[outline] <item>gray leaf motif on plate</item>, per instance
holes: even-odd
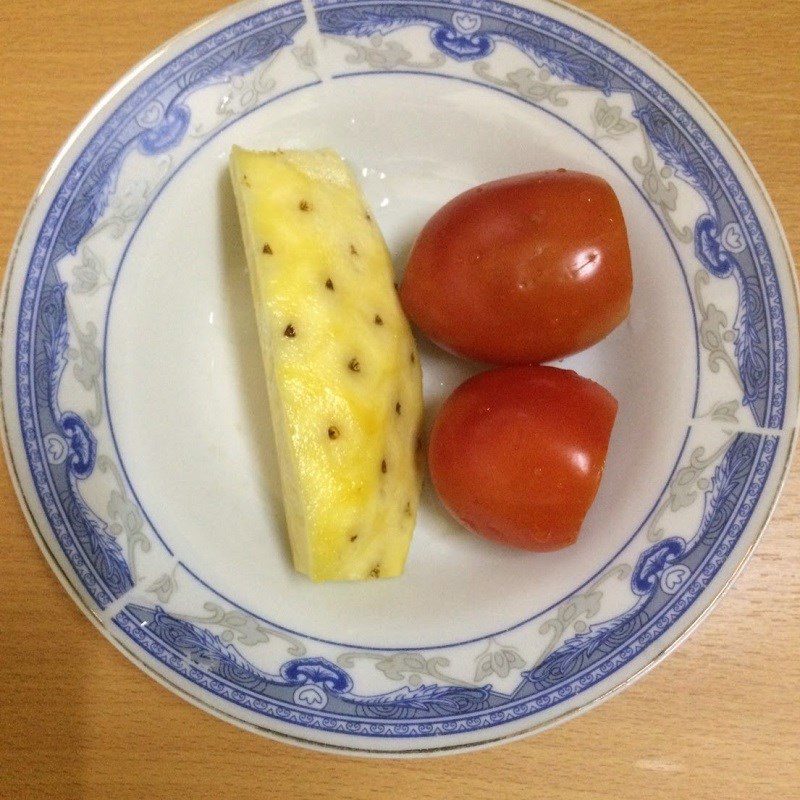
[[[207,615],[201,616],[173,613],[173,616],[182,620],[207,626],[217,627],[221,629],[220,638],[226,645],[234,641],[246,646],[254,646],[268,643],[274,638],[281,639],[287,643],[286,653],[298,657],[306,655],[306,647],[299,639],[268,627],[255,617],[245,612],[234,609],[226,609],[219,604],[212,601],[208,601],[203,604],[203,608]]]
[[[622,116],[623,110],[621,106],[610,104],[603,98],[599,98],[596,103],[592,115],[592,121],[594,133],[594,138],[598,141],[604,138],[617,139],[637,129],[638,125]]]
[[[137,546],[143,552],[149,552],[152,544],[143,529],[143,519],[136,504],[130,500],[119,469],[115,462],[106,456],[102,455],[97,458],[97,465],[103,472],[111,474],[116,484],[117,488],[111,491],[107,504],[107,512],[112,534],[116,537],[124,534],[127,547],[127,562],[135,583],[138,579],[136,562]]]
[[[277,82],[270,74],[277,56],[274,55],[259,68],[249,74],[232,76],[228,81],[227,85],[216,106],[215,112],[216,118],[212,125],[207,127],[200,123],[194,125],[191,137],[195,139],[204,138],[214,133],[229,121],[242,115],[257,106],[264,97],[276,87]],[[307,53],[303,56],[307,62],[314,55],[312,50],[310,57]],[[300,63],[300,57],[295,53],[296,58]],[[297,47],[293,50],[301,50]]]
[[[408,67],[416,69],[429,69],[441,66],[447,60],[441,52],[431,52],[427,61],[420,61],[414,60],[410,51],[397,41],[387,40],[379,33],[373,33],[368,40],[369,44],[365,45],[355,40],[340,36],[328,36],[324,38],[340,42],[352,50],[344,59],[352,65],[365,63],[373,69],[385,69],[390,70],[399,67]]]
[[[663,518],[667,511],[674,513],[681,509],[691,507],[700,495],[710,487],[710,480],[704,476],[706,471],[728,448],[735,437],[735,432],[728,432],[724,443],[710,454],[706,456],[706,448],[702,446],[695,448],[690,455],[688,464],[678,469],[669,485],[665,499],[658,506],[649,525],[647,536],[650,541],[660,541],[666,534],[666,529],[662,524]]]
[[[677,184],[669,179],[673,174],[672,168],[665,165],[659,169],[656,163],[653,147],[645,131],[640,128],[645,149],[645,157],[635,156],[633,160],[633,166],[642,177],[642,187],[649,200],[654,204],[659,207],[670,228],[678,240],[688,243],[693,240],[692,231],[687,226],[679,227],[672,216],[677,209],[678,188]]]
[[[715,422],[724,422],[732,424],[738,424],[738,420],[737,413],[741,407],[740,401],[735,400],[715,402],[709,410],[704,413],[697,416],[697,419],[709,419]]]
[[[91,321],[87,321],[83,328],[79,323],[76,314],[69,300],[65,298],[65,306],[68,320],[77,341],[77,347],[71,346],[66,349],[66,358],[73,363],[73,373],[76,379],[87,391],[91,391],[94,396],[94,406],[83,413],[84,420],[91,426],[96,427],[103,418],[103,400],[100,381],[101,367],[101,352],[97,344],[97,326]]]
[[[407,682],[412,689],[422,685],[423,677],[433,678],[444,685],[470,687],[482,685],[487,677],[493,674],[505,679],[512,671],[520,671],[525,668],[526,662],[516,648],[491,640],[486,649],[475,658],[475,669],[473,681],[461,679],[443,671],[451,666],[450,660],[442,655],[429,657],[420,652],[398,652],[385,654],[363,651],[343,653],[336,659],[339,666],[347,668],[353,667],[358,659],[369,659],[374,661],[375,668],[390,680],[397,682]]]
[[[79,295],[92,295],[102,286],[108,285],[109,281],[105,268],[102,262],[93,250],[86,245],[82,249],[82,257],[80,263],[75,265],[72,272],[73,280],[70,286],[71,291]]]
[[[346,668],[353,667],[358,659],[371,659],[375,661],[375,668],[391,680],[398,682],[408,681],[408,685],[413,688],[421,685],[423,676],[431,677],[445,684],[457,686],[474,686],[470,682],[459,679],[445,673],[443,669],[450,666],[450,660],[442,656],[427,657],[423,654],[418,652],[398,652],[387,654],[364,651],[342,653],[337,659],[338,665]]]
[[[722,363],[726,366],[742,391],[744,391],[744,386],[739,369],[734,359],[728,351],[726,345],[732,345],[736,340],[736,333],[728,324],[727,315],[713,303],[705,303],[702,287],[709,285],[711,278],[707,270],[697,270],[694,282],[697,307],[700,313],[700,341],[702,346],[708,353],[708,365],[712,372],[719,373]]]
[[[292,47],[291,52],[300,67],[303,69],[316,73],[317,60],[312,41],[308,41],[305,45],[299,45]]]
[[[167,572],[163,573],[150,583],[147,587],[145,591],[155,595],[160,603],[165,604],[170,600],[175,591],[179,588],[175,575],[177,567],[177,562],[170,573]]]
[[[631,566],[627,564],[617,564],[607,570],[586,588],[583,592],[574,595],[561,603],[554,616],[547,619],[540,625],[539,633],[544,634],[550,633],[550,639],[537,660],[537,664],[543,662],[553,651],[571,627],[575,634],[581,634],[587,632],[589,628],[585,621],[594,618],[600,611],[604,594],[600,587],[612,577],[623,581],[631,572]]]
[[[522,671],[526,666],[526,662],[517,649],[508,645],[503,645],[495,641],[491,640],[485,651],[477,656],[475,660],[474,682],[480,683],[493,674],[505,679],[512,671]]]
[[[87,243],[101,234],[105,234],[113,239],[120,239],[131,226],[141,218],[148,206],[150,200],[166,181],[171,172],[174,159],[172,155],[162,155],[154,161],[155,175],[147,180],[139,179],[131,179],[120,183],[109,197],[109,202],[106,215],[95,222],[91,229],[87,231],[81,241],[82,261],[86,260]],[[99,282],[97,288],[104,284]]]
[[[548,101],[554,106],[563,107],[568,104],[568,99],[562,95],[567,92],[586,92],[591,90],[578,85],[554,82],[552,74],[545,66],[535,70],[528,68],[520,68],[507,73],[504,79],[491,74],[490,64],[485,61],[479,61],[474,64],[473,70],[478,76],[495,85],[511,89],[521,97],[527,100],[537,103]]]

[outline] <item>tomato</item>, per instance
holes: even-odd
[[[560,170],[516,176],[480,185],[451,200],[427,222],[412,250],[399,294],[406,314],[425,333],[443,347],[471,358],[496,364],[539,363],[577,352],[601,340],[628,315],[632,288],[631,262],[625,223],[618,199],[609,184],[599,177],[573,171]]]
[[[559,549],[575,542],[586,514],[598,491],[618,403],[605,388],[571,371],[545,366],[515,366],[491,370],[468,379],[448,398],[434,422],[429,445],[429,467],[434,486],[447,509],[468,528],[498,542],[525,549],[543,551]]]

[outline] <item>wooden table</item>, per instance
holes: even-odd
[[[490,798],[787,798],[799,796],[800,764],[800,461],[796,461],[784,494],[764,540],[744,574],[692,639],[640,683],[595,711],[546,734],[476,754],[416,762],[380,762],[338,758],[289,747],[245,733],[190,706],[153,682],[104,641],[69,599],[45,563],[27,529],[4,466],[0,466],[0,626],[0,798],[274,797],[279,798]],[[220,0],[95,0],[43,3],[30,0],[4,0],[0,9],[0,130],[4,147],[0,161],[0,249],[4,262],[29,198],[60,144],[102,93],[131,66],[169,36],[224,5]],[[798,0],[775,0],[763,11],[751,0],[581,0],[580,4],[644,43],[688,80],[718,112],[748,152],[772,196],[794,248],[800,240],[800,62],[797,36],[800,14]]]

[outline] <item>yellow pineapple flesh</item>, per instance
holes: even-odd
[[[280,468],[286,518],[295,568],[316,581],[396,577],[402,572],[413,531],[420,492],[420,473],[417,461],[422,410],[421,371],[412,334],[397,299],[388,249],[355,181],[343,160],[332,150],[255,152],[234,147],[230,167],[248,263]]]

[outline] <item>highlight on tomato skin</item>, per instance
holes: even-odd
[[[574,543],[600,485],[618,403],[604,387],[572,371],[547,366],[515,366],[489,370],[467,380],[446,400],[433,425],[428,452],[430,474],[437,493],[449,512],[469,529],[492,540],[518,548],[537,551],[557,550]]]
[[[567,356],[598,343],[628,316],[632,291],[632,273],[628,237],[622,210],[612,187],[600,177],[574,171],[560,170],[515,176],[479,185],[454,198],[433,215],[420,233],[412,249],[399,295],[407,316],[436,343],[453,352],[492,364],[539,363]]]

